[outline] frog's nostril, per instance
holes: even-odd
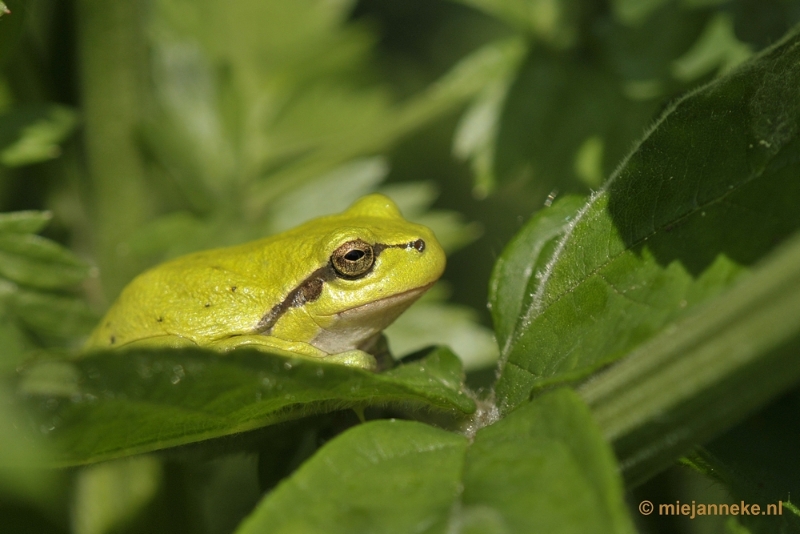
[[[419,252],[423,252],[425,248],[425,244],[424,240],[420,239],[419,239],[409,244]]]

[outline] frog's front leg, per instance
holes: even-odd
[[[307,343],[287,341],[276,337],[252,334],[254,335],[238,335],[212,342],[208,347],[222,351],[228,351],[240,347],[250,347],[256,349],[279,354],[288,357],[301,357],[346,365],[375,371],[378,367],[375,357],[368,353],[360,350],[352,350],[336,354],[329,354]]]

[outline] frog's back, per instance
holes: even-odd
[[[194,344],[203,345],[234,335],[255,333],[260,320],[289,291],[279,281],[286,279],[285,271],[304,267],[272,253],[274,246],[280,247],[282,235],[232,247],[203,251],[174,259],[142,273],[127,286],[94,331],[87,343],[86,348],[118,347],[137,341],[168,336],[182,338]]]

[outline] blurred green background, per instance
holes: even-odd
[[[800,0],[361,0],[230,1],[188,0],[4,0],[0,14],[0,212],[49,209],[53,219],[41,219],[43,237],[61,245],[0,242],[0,255],[12,264],[20,247],[36,247],[41,261],[15,264],[17,271],[0,273],[0,342],[8,348],[0,359],[2,370],[12,369],[37,348],[77,348],[97,319],[131,277],[164,259],[194,250],[242,242],[285,229],[314,216],[339,211],[361,195],[378,189],[396,199],[407,217],[432,226],[447,249],[449,261],[443,282],[389,331],[391,347],[398,356],[432,343],[450,344],[477,376],[491,377],[496,354],[486,302],[488,279],[495,258],[529,216],[567,193],[588,195],[602,184],[665,106],[677,97],[728,70],[778,39],[800,19]],[[24,496],[6,511],[24,516],[34,532],[65,531],[70,499],[65,481],[37,489],[34,482],[8,482],[8,493]],[[197,520],[199,532],[225,532],[224,523]],[[73,523],[72,532],[108,532],[112,527]],[[39,275],[56,263],[62,271],[57,280],[49,282]]]

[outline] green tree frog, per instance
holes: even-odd
[[[374,194],[364,197],[340,214],[317,218],[288,231],[243,245],[197,252],[163,263],[141,274],[126,287],[88,340],[86,349],[140,346],[159,347],[200,346],[226,351],[243,345],[286,355],[318,358],[370,369],[376,366],[375,358],[368,353],[385,328],[440,278],[446,264],[445,254],[430,229],[405,220],[394,203],[384,195]]]

